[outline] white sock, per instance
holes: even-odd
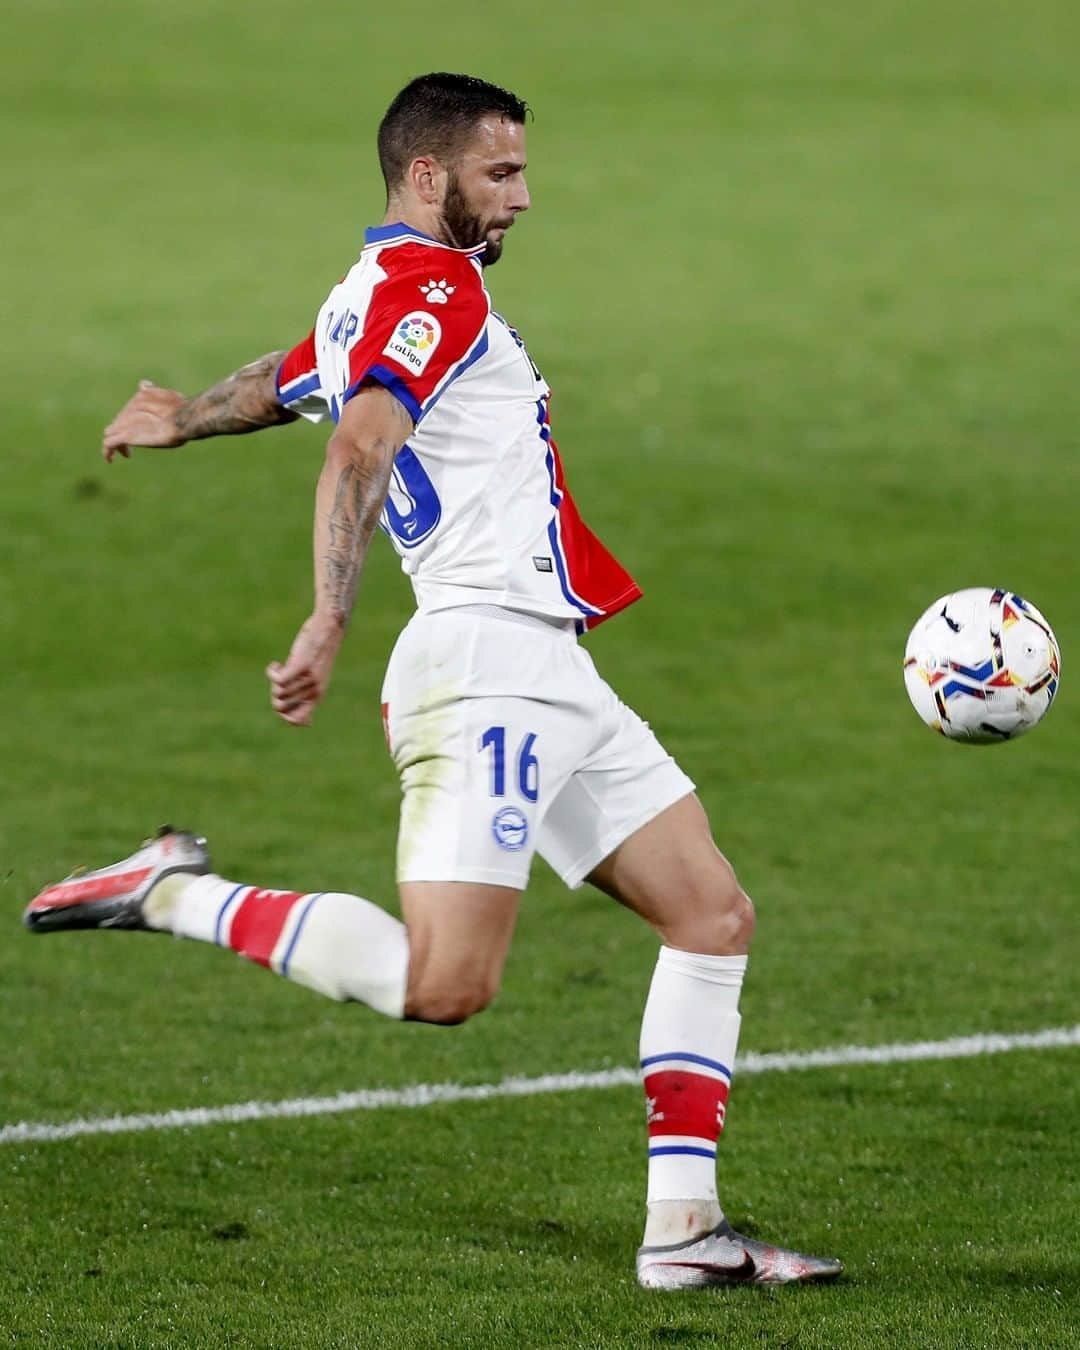
[[[155,886],[143,909],[150,926],[230,948],[288,978],[338,1000],[357,1000],[390,1017],[403,1017],[408,965],[408,941],[405,926],[379,907],[357,896],[337,892],[305,893],[264,890],[228,881],[214,875],[196,876],[180,873],[164,879]]]
[[[646,1244],[685,1241],[716,1226],[723,1217],[717,1196],[715,1172],[716,1144],[723,1127],[740,1026],[738,1003],[748,957],[697,954],[661,947],[642,1023],[640,1049],[649,1125],[648,1214]]]

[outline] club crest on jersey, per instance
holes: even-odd
[[[455,293],[456,287],[448,284],[445,278],[438,281],[430,278],[427,285],[420,284],[419,288],[427,301],[432,304],[444,304],[448,302],[449,297]]]
[[[415,374],[421,373],[440,342],[442,334],[440,322],[432,315],[424,311],[415,311],[405,315],[397,325],[382,353],[391,356]]]
[[[509,806],[503,808],[496,813],[492,822],[492,828],[495,839],[499,846],[508,851],[519,851],[525,846],[528,836],[528,822],[523,812],[515,807]]]

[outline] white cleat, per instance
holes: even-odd
[[[715,1230],[690,1242],[668,1246],[640,1247],[636,1261],[638,1281],[644,1288],[670,1290],[750,1284],[778,1284],[836,1279],[844,1269],[837,1259],[812,1256],[774,1246],[748,1238],[735,1232],[725,1219]]]
[[[210,861],[205,839],[164,825],[156,836],[125,860],[95,871],[76,873],[40,892],[28,905],[23,915],[24,924],[33,932],[49,932],[63,929],[108,928],[140,929],[151,927],[144,918],[143,905],[154,886],[164,877],[180,872],[202,875],[210,872]]]

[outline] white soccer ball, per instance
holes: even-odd
[[[923,722],[952,740],[987,743],[1015,738],[1033,728],[1043,717],[1056,696],[1060,677],[1061,656],[1055,635],[1039,610],[1016,594],[1000,589],[972,588],[945,595],[928,608],[912,629],[905,652],[904,677],[910,699]]]

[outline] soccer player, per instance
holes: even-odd
[[[549,389],[515,329],[493,309],[485,281],[518,217],[531,205],[525,179],[525,103],[507,91],[471,76],[432,74],[414,80],[393,100],[378,130],[378,153],[388,195],[384,223],[368,231],[359,259],[326,299],[308,336],[289,351],[268,354],[191,400],[145,381],[104,432],[104,458],[309,418],[334,422],[316,492],[314,605],[284,661],[267,667],[272,709],[289,724],[306,726],[327,690],[375,527],[385,530],[414,586],[418,610],[393,647],[381,699],[387,739],[403,788],[397,866],[403,922],[356,894],[272,891],[213,874],[204,839],[168,828],[122,863],[60,881],[30,901],[24,921],[35,932],[91,927],[148,928],[220,945],[333,998],[359,1001],[390,1017],[453,1025],[484,1009],[497,991],[533,853],[539,851],[571,888],[587,881],[638,913],[663,940],[642,1021],[640,1044],[649,1137],[647,1216],[636,1271],[644,1287],[663,1288],[831,1279],[840,1262],[785,1250],[733,1232],[718,1203],[714,1169],[741,1023],[738,1008],[753,923],[752,905],[716,846],[692,783],[597,673],[578,637],[640,597],[636,583],[584,524],[569,493],[548,418]]]

